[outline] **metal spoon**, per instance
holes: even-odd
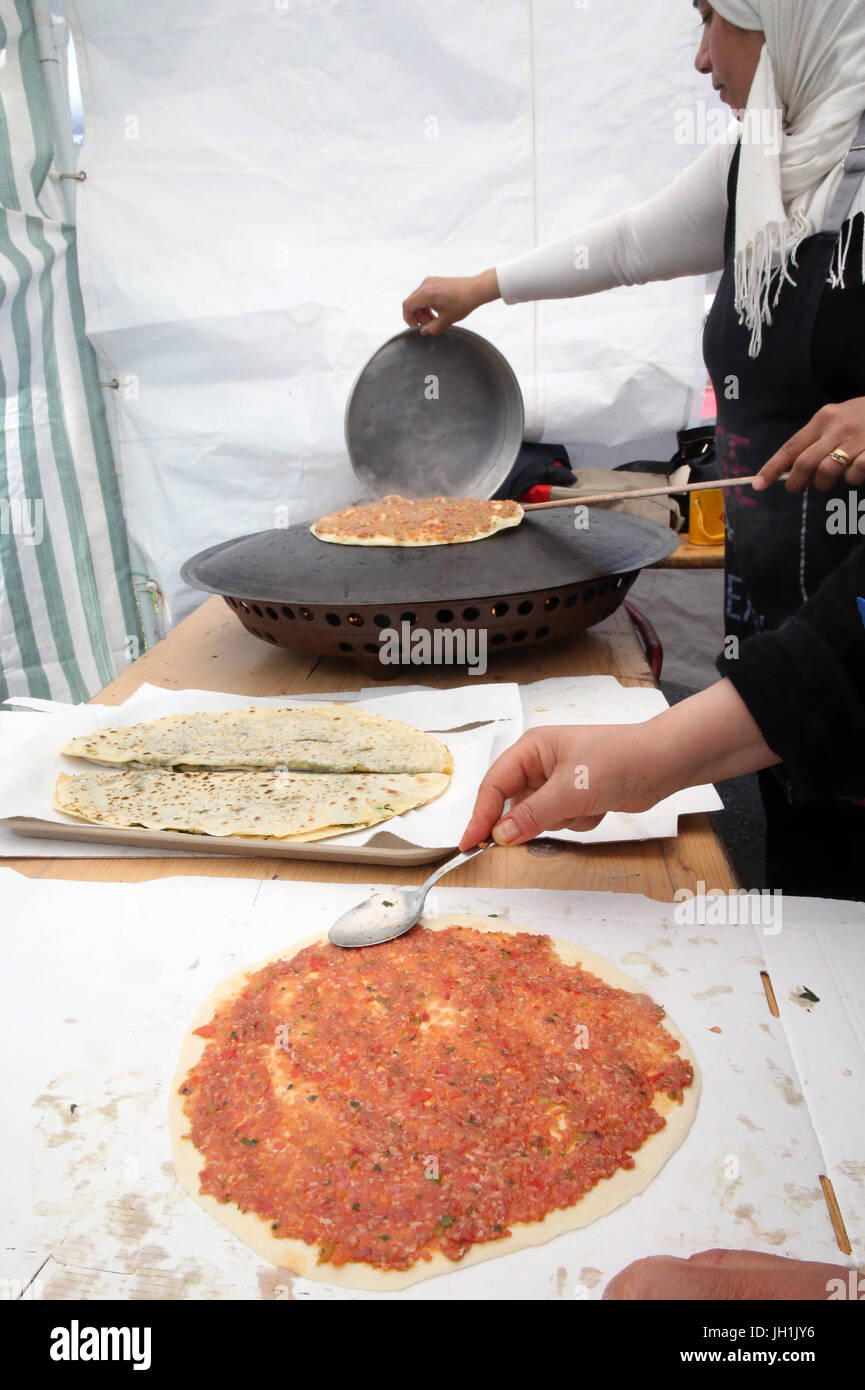
[[[468,851],[457,855],[438,868],[419,888],[406,890],[397,888],[389,889],[382,894],[375,892],[370,898],[347,911],[331,927],[328,936],[331,943],[344,948],[370,946],[390,941],[410,930],[422,915],[426,898],[432,886],[442,877],[455,868],[494,846],[490,840]]]

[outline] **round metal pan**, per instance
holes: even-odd
[[[426,335],[410,328],[387,341],[372,356],[353,384],[345,410],[345,439],[354,472],[368,493],[376,499],[392,493],[410,497],[443,495],[491,498],[506,480],[518,456],[524,433],[524,407],[519,382],[505,357],[483,337],[464,329],[451,327],[439,335]]]
[[[221,595],[279,603],[303,602],[327,605],[443,602],[448,599],[491,598],[516,591],[540,590],[634,571],[666,557],[679,543],[673,530],[646,519],[594,508],[586,530],[576,530],[571,508],[528,514],[519,525],[482,540],[456,545],[417,547],[368,547],[336,545],[319,541],[306,524],[256,533],[214,546],[187,560],[180,575],[190,586]]]

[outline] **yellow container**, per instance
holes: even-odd
[[[722,489],[709,489],[692,493],[690,497],[689,526],[689,541],[696,545],[715,545],[723,543],[725,535],[724,518],[724,494]]]

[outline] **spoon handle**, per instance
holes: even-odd
[[[493,841],[486,841],[467,851],[457,855],[440,866],[421,886],[419,892],[425,895],[434,884],[442,877],[458,866],[472,859],[493,845]]]

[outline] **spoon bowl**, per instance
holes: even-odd
[[[375,892],[367,899],[348,910],[330,928],[328,939],[332,944],[345,948],[372,946],[392,940],[410,930],[421,918],[427,896],[432,886],[447,873],[494,845],[488,841],[449,860],[437,870],[418,888],[393,888]]]

